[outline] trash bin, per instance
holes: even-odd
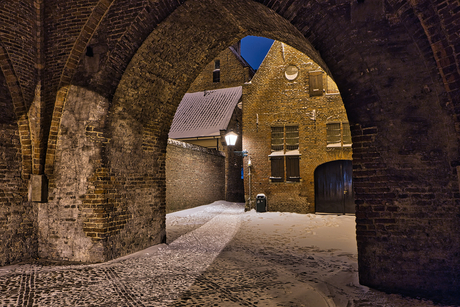
[[[256,212],[266,212],[267,210],[267,200],[265,194],[258,194],[256,197]]]

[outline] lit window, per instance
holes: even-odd
[[[284,182],[286,177],[286,181],[300,181],[300,166],[299,159],[300,161],[299,144],[299,131],[298,126],[285,126],[281,127],[272,127],[271,140],[271,149],[272,153],[269,155],[271,163],[271,174],[270,178],[272,182]]]

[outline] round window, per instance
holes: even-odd
[[[285,75],[286,79],[290,80],[291,81],[297,78],[298,74],[298,69],[297,67],[293,65],[290,65],[286,67],[285,71]]]

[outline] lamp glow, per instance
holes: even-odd
[[[229,131],[225,136],[225,138],[227,146],[233,146],[237,143],[236,142],[238,135],[232,131]]]

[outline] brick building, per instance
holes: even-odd
[[[187,91],[189,93],[240,86],[249,81],[253,77],[255,72],[252,68],[241,55],[241,41],[238,42],[222,51],[219,55],[206,65],[203,70],[194,80]]]
[[[346,112],[336,85],[321,67],[306,55],[283,43],[275,41],[253,79],[244,85],[243,104],[243,147],[248,153],[245,164],[245,197],[249,208],[255,208],[256,195],[265,193],[269,211],[285,211],[305,213],[319,211],[315,206],[315,171],[319,166],[331,161],[342,160],[350,161],[352,157],[351,138]],[[327,211],[343,212],[342,208],[335,208]],[[351,185],[346,193],[353,194]],[[352,207],[348,212],[354,212],[353,200]],[[247,166],[250,159],[252,166]],[[348,175],[351,179],[351,168]]]
[[[198,75],[191,85],[186,94],[182,99],[177,111],[170,130],[169,137],[174,139],[209,148],[214,148],[221,151],[225,150],[223,141],[220,134],[216,133],[216,128],[221,130],[234,129],[238,129],[237,122],[241,122],[241,98],[242,91],[241,86],[252,78],[255,72],[252,68],[244,59],[241,55],[240,41],[223,51],[205,67],[203,71]],[[234,110],[231,117],[230,121],[226,120],[229,106],[232,105]],[[233,90],[223,90],[223,89],[233,88]],[[216,120],[210,120],[211,117]]]
[[[205,204],[221,199],[240,202],[244,201],[243,182],[241,178],[242,157],[235,154],[234,150],[241,150],[241,137],[233,147],[227,147],[223,136],[229,131],[235,131],[240,133],[242,118],[241,104],[242,96],[242,84],[250,80],[255,72],[240,54],[240,41],[238,43],[226,49],[207,65],[191,85],[178,107],[169,132],[169,138],[219,151],[226,158],[219,168],[219,154],[192,146],[174,146],[180,143],[174,142],[168,142],[166,161],[166,208],[167,212]],[[205,151],[208,155],[204,156]]]
[[[361,284],[387,291],[460,302],[458,287],[460,267],[460,174],[460,23],[460,4],[458,0],[373,0],[347,1],[279,0],[275,1],[227,0],[148,1],[142,0],[24,0],[0,2],[0,261],[2,265],[37,258],[97,262],[125,255],[163,241],[165,237],[165,157],[169,128],[180,100],[203,69],[224,50],[247,35],[263,36],[282,41],[306,54],[332,76],[340,90],[348,116],[353,144],[353,183],[355,195],[359,276]]]

